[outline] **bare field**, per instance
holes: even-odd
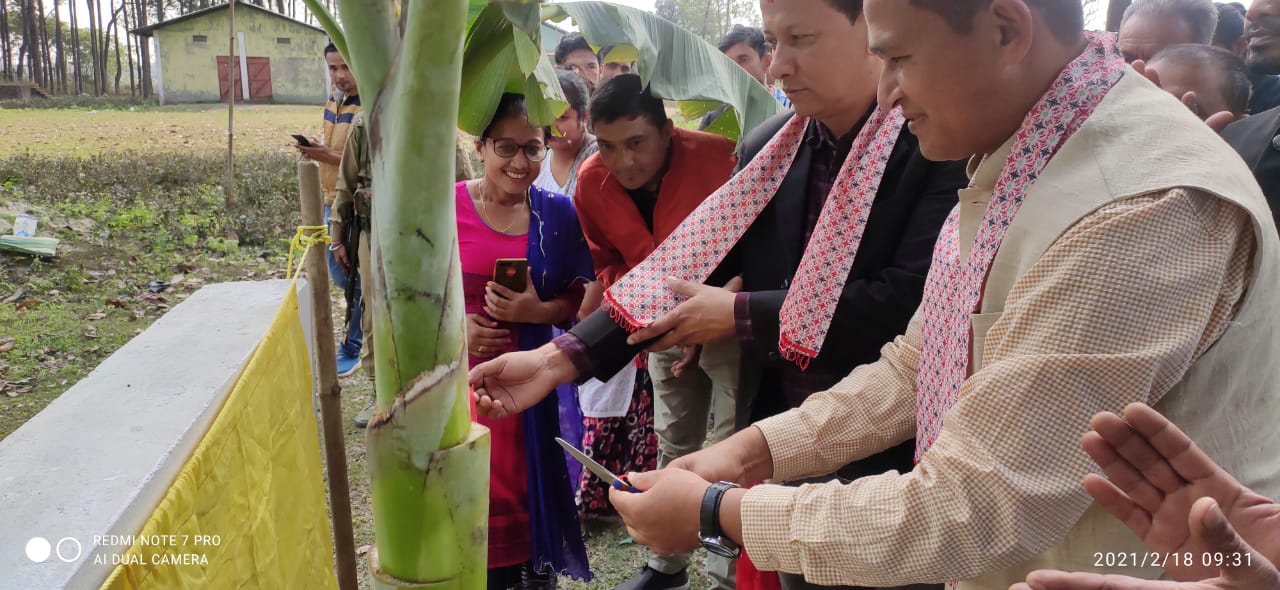
[[[88,155],[113,151],[181,152],[204,153],[219,151],[225,153],[228,117],[226,105],[209,104],[172,107],[146,107],[135,110],[23,109],[0,109],[0,157],[27,152],[39,155]],[[235,110],[236,150],[256,151],[260,150],[287,151],[293,142],[289,135],[296,133],[312,136],[320,136],[323,106],[275,105],[237,105]]]

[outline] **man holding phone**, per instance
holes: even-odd
[[[335,45],[329,42],[324,53],[332,88],[323,116],[323,140],[293,135],[298,142],[296,148],[304,158],[316,161],[320,167],[320,176],[325,205],[325,219],[329,218],[337,193],[336,188],[341,160],[354,118],[362,109],[355,78]],[[347,248],[342,236],[331,231],[332,241],[329,254],[329,271],[334,283],[344,289],[349,310],[346,337],[338,347],[337,370],[340,377],[349,376],[361,367],[360,355],[363,342],[363,332],[361,328],[361,294],[359,276],[350,263]]]

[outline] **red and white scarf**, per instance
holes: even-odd
[[[959,206],[950,213],[936,243],[922,301],[922,344],[916,393],[917,407],[916,462],[935,441],[941,430],[943,415],[958,402],[960,388],[969,375],[971,315],[977,310],[991,265],[1008,229],[1032,185],[1063,144],[1079,129],[1125,72],[1125,63],[1111,34],[1086,32],[1089,44],[1083,53],[1069,64],[1039,102],[1031,110],[1016,133],[1012,149],[993,190],[992,198],[963,265],[960,261],[958,243]]]
[[[654,252],[605,292],[604,304],[611,316],[631,332],[645,327],[680,304],[685,298],[668,288],[664,278],[673,277],[699,283],[706,280],[775,195],[803,141],[809,118],[793,116],[748,165],[702,203]],[[904,122],[898,109],[887,112],[876,109],[860,131],[831,189],[781,309],[779,348],[784,357],[804,368],[820,351],[859,245],[886,165]]]

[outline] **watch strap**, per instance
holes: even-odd
[[[714,483],[706,490],[702,501],[700,515],[700,535],[704,538],[718,538],[722,536],[719,520],[719,508],[724,495],[729,489],[739,487],[735,484],[721,481]]]

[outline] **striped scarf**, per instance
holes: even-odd
[[[703,283],[774,197],[802,144],[809,118],[793,117],[746,167],[708,198],[652,254],[605,292],[605,306],[615,321],[632,331],[645,327],[680,304],[684,298],[667,287],[664,278],[671,277]],[[886,166],[904,122],[899,110],[875,110],[859,133],[833,185],[781,309],[779,351],[803,369],[820,352],[859,245]]]

